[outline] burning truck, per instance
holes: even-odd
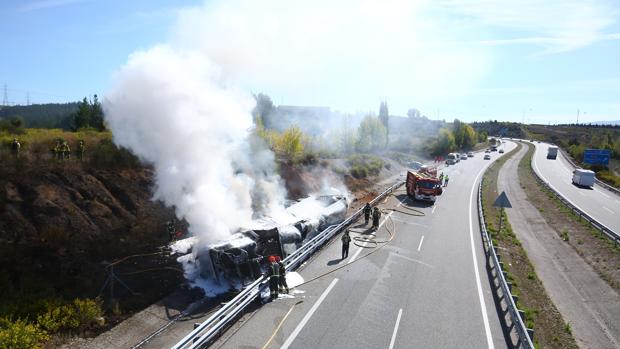
[[[234,288],[239,288],[261,276],[268,262],[268,256],[277,255],[284,258],[292,253],[304,243],[321,231],[331,225],[340,223],[345,220],[348,207],[347,196],[339,194],[312,196],[301,200],[287,207],[285,214],[277,218],[267,217],[254,221],[251,227],[241,229],[226,240],[205,246],[201,246],[198,238],[194,237],[175,242],[172,247],[173,251],[183,255],[177,259],[183,265],[187,278],[191,280],[201,279],[220,286],[228,284]]]

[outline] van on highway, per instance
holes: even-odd
[[[458,162],[459,160],[459,154],[453,153],[449,153],[447,156],[446,160],[446,164],[451,165],[452,165]]]
[[[576,169],[573,173],[572,182],[577,185],[580,186],[587,187],[591,187],[594,185],[595,179],[595,174],[593,171],[589,170],[580,169]]]

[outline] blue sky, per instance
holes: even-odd
[[[509,0],[501,1],[483,0],[385,1],[359,0],[295,2],[278,0],[181,1],[147,0],[122,1],[78,0],[27,0],[0,2],[0,32],[2,36],[0,84],[7,84],[10,103],[25,104],[28,90],[32,103],[73,101],[94,93],[105,96],[113,81],[114,72],[126,63],[133,52],[164,44],[179,50],[200,51],[219,66],[228,81],[248,93],[265,91],[277,104],[322,105],[348,112],[377,110],[380,102],[386,99],[392,114],[405,115],[409,108],[415,108],[432,118],[451,119],[457,117],[466,121],[495,119],[539,123],[573,122],[581,111],[580,121],[620,120],[620,2],[604,0]]]

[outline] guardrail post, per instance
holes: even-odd
[[[513,286],[512,282],[507,281],[507,285],[510,292],[512,292],[512,288]]]
[[[200,323],[194,323],[193,328],[195,330],[202,324]],[[193,343],[194,343],[201,338],[199,337],[201,336],[197,336],[193,339]]]
[[[516,295],[512,295],[513,302],[516,304],[518,303],[519,297]]]
[[[526,320],[525,313],[524,311],[519,309],[518,312],[520,317],[522,321],[525,321]]]
[[[533,342],[534,339],[534,329],[527,328],[527,333],[529,337]]]

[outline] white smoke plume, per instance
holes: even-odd
[[[116,75],[116,87],[107,94],[104,104],[106,118],[116,143],[129,149],[141,158],[154,166],[156,173],[155,198],[176,209],[177,216],[188,220],[191,232],[203,234],[211,241],[225,237],[232,231],[248,223],[260,213],[278,209],[284,198],[279,176],[275,175],[273,154],[251,136],[253,124],[251,110],[254,104],[252,97],[228,84],[220,69],[211,62],[208,57],[197,51],[174,49],[163,44],[148,50],[134,53]]]

